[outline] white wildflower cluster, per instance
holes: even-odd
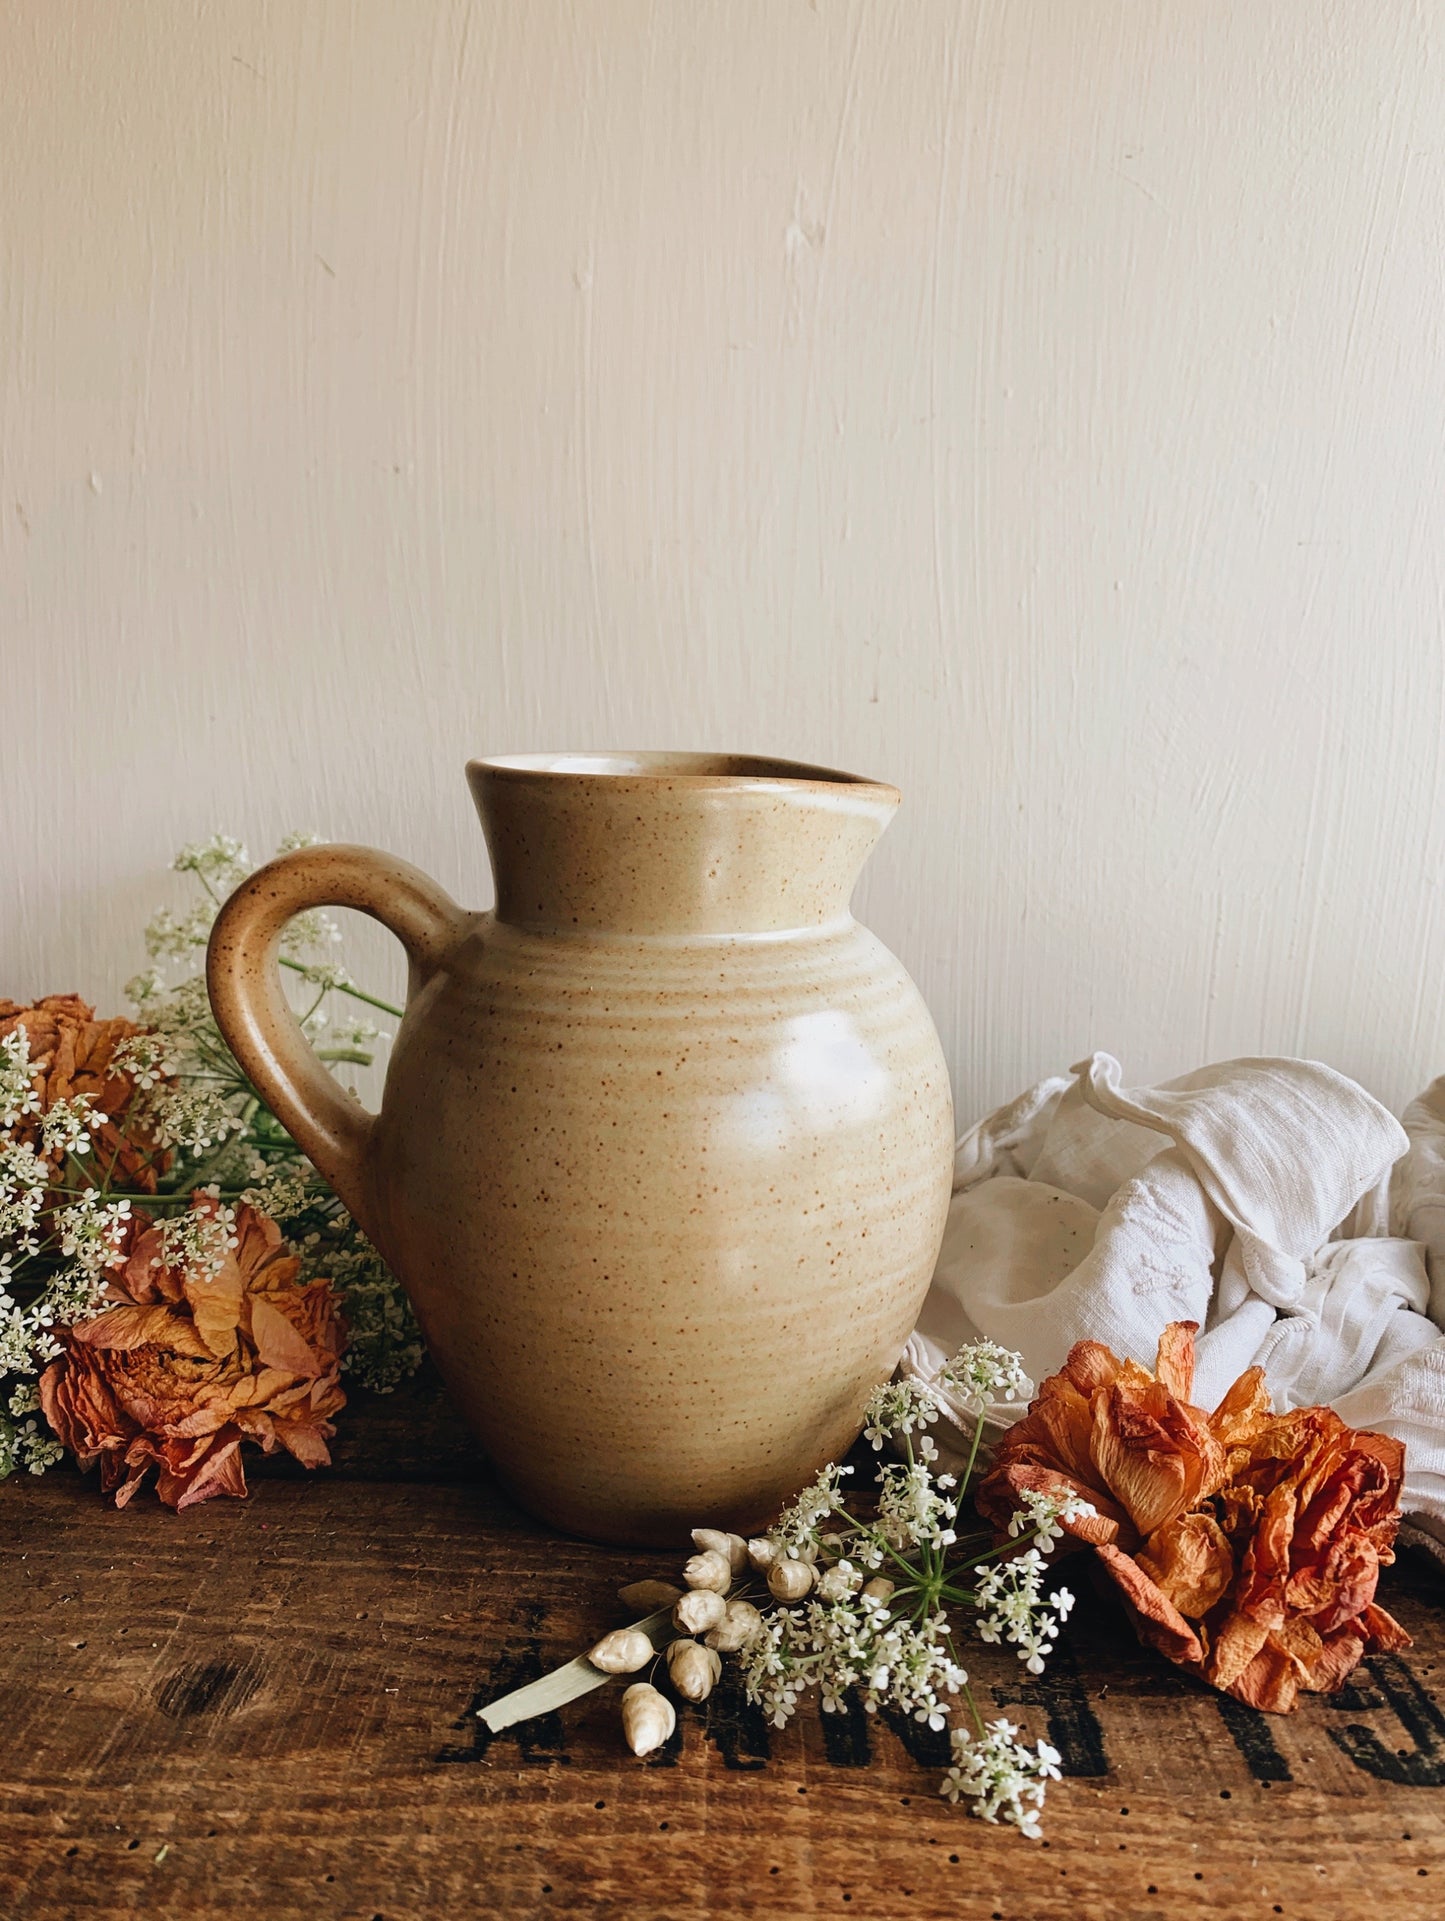
[[[254,1155],[249,1168],[253,1183],[241,1192],[241,1200],[283,1224],[302,1214],[311,1203],[316,1177],[308,1162],[288,1160],[268,1162],[261,1155]]]
[[[885,1600],[861,1595],[856,1600],[812,1601],[800,1608],[780,1608],[764,1617],[740,1652],[745,1692],[775,1727],[785,1726],[807,1689],[817,1688],[825,1712],[845,1711],[849,1691],[854,1689],[870,1714],[885,1703],[938,1730],[947,1725],[947,1697],[965,1687],[968,1676],[953,1654],[946,1615],[937,1610],[917,1622],[891,1612]]]
[[[910,1379],[899,1379],[882,1384],[873,1390],[864,1408],[864,1435],[876,1451],[881,1451],[887,1440],[919,1432],[938,1419],[939,1411],[937,1401],[929,1389]]]
[[[842,1481],[853,1472],[852,1468],[829,1463],[780,1515],[770,1534],[780,1553],[810,1562],[816,1558],[818,1530],[823,1522],[843,1507]]]
[[[40,1095],[35,1083],[36,1073],[31,1064],[29,1037],[23,1026],[17,1026],[0,1039],[0,1127],[11,1128],[41,1111]]]
[[[994,1401],[1010,1402],[1027,1401],[1032,1391],[1032,1384],[1025,1372],[1019,1355],[990,1341],[982,1340],[964,1346],[945,1365],[938,1377],[939,1388],[976,1410],[986,1409]]]
[[[294,970],[297,977],[323,993],[347,989],[355,984],[345,965],[306,960],[302,957],[322,940],[340,940],[340,930],[327,918],[315,913],[297,916],[283,937],[280,951],[292,957],[296,964]],[[295,932],[298,922],[302,923],[300,930]]]
[[[195,874],[209,890],[224,896],[235,888],[252,870],[252,862],[244,844],[238,840],[219,832],[203,842],[187,844],[177,854],[172,863],[173,871]],[[311,844],[303,837],[296,837],[286,845]]]
[[[383,1029],[369,1019],[338,1020],[333,1017],[328,1028],[331,1047],[352,1050],[373,1050],[388,1043],[392,1037],[389,1031]],[[361,1064],[370,1064],[370,1053],[366,1052]]]
[[[18,1418],[36,1412],[40,1406],[40,1398],[38,1384],[32,1381],[24,1381],[12,1389],[6,1401],[6,1405],[11,1415]]]
[[[957,1484],[953,1475],[933,1476],[926,1461],[888,1463],[878,1470],[878,1527],[890,1548],[923,1545],[941,1549],[951,1547],[957,1541],[958,1500],[952,1496]]]
[[[1046,1780],[1060,1780],[1060,1753],[1042,1739],[1032,1748],[1019,1740],[1021,1729],[1004,1717],[990,1723],[977,1740],[962,1729],[954,1729],[950,1737],[956,1758],[946,1773],[939,1792],[953,1803],[966,1796],[973,1800],[973,1813],[990,1822],[1004,1821],[1015,1825],[1026,1838],[1041,1839],[1039,1816],[1044,1801]]]
[[[1038,1547],[1033,1547],[980,1573],[974,1594],[979,1611],[978,1634],[983,1641],[995,1644],[1005,1641],[1013,1645],[1030,1673],[1041,1674],[1061,1624],[1074,1606],[1074,1597],[1069,1589],[1060,1586],[1044,1600],[1043,1582],[1048,1566]]]
[[[99,1190],[87,1189],[66,1205],[55,1210],[55,1230],[61,1254],[86,1276],[98,1276],[122,1261],[132,1225],[132,1203],[129,1197],[108,1198]]]
[[[0,1135],[0,1289],[8,1285],[18,1268],[39,1253],[41,1226],[50,1174],[49,1166],[27,1142]]]
[[[1044,1550],[1062,1533],[1062,1524],[1093,1511],[1074,1494],[1025,1496],[1011,1531],[1011,1558],[1002,1559],[985,1534],[961,1535],[960,1510],[965,1491],[952,1475],[936,1473],[937,1451],[927,1431],[942,1413],[941,1399],[973,1409],[976,1427],[970,1474],[987,1412],[996,1401],[1024,1399],[1031,1390],[1018,1355],[983,1340],[961,1349],[943,1368],[933,1388],[908,1379],[885,1383],[868,1398],[863,1434],[878,1452],[886,1445],[899,1457],[879,1464],[873,1516],[855,1517],[844,1505],[841,1470],[830,1466],[784,1511],[773,1531],[748,1545],[750,1560],[779,1606],[761,1617],[739,1654],[745,1691],[774,1725],[784,1725],[809,1690],[816,1690],[825,1711],[838,1711],[855,1698],[870,1712],[886,1705],[938,1730],[947,1725],[952,1698],[962,1692],[981,1726],[954,1643],[955,1621],[972,1613],[982,1640],[1011,1643],[1031,1673],[1039,1673],[1073,1601],[1066,1588],[1044,1594]],[[1018,1746],[1012,1724],[998,1723],[979,1743],[955,1730],[956,1759],[943,1786],[949,1796],[973,1795],[986,1819],[1006,1818],[1035,1834],[1045,1779],[1057,1777],[1058,1756],[1044,1742],[1032,1750]]]
[[[866,1403],[864,1434],[876,1451],[888,1445],[896,1457],[877,1466],[871,1513],[850,1513],[843,1487],[851,1468],[829,1463],[782,1512],[772,1530],[749,1542],[701,1528],[693,1539],[705,1549],[683,1572],[689,1592],[646,1582],[625,1593],[639,1604],[677,1595],[673,1623],[687,1635],[705,1633],[705,1647],[674,1642],[668,1652],[669,1674],[690,1672],[707,1653],[736,1653],[745,1693],[774,1726],[783,1727],[812,1692],[825,1712],[844,1712],[851,1703],[902,1713],[938,1732],[946,1728],[960,1693],[982,1727],[954,1641],[960,1620],[973,1617],[985,1642],[1010,1641],[1032,1672],[1039,1672],[1073,1600],[1064,1588],[1043,1597],[1044,1556],[1030,1541],[1051,1542],[1060,1521],[1088,1511],[1075,1497],[1029,1497],[1013,1531],[1012,1559],[1000,1560],[986,1533],[959,1534],[963,1489],[953,1475],[937,1473],[938,1451],[927,1431],[943,1412],[942,1396],[972,1404],[978,1419],[970,1473],[989,1404],[1029,1391],[1018,1357],[982,1341],[953,1356],[934,1388],[903,1379],[877,1387]],[[1056,1778],[1057,1756],[1047,1745],[1019,1749],[1011,1724],[999,1723],[980,1744],[955,1731],[956,1759],[943,1786],[947,1795],[973,1794],[987,1819],[1008,1818],[1035,1834],[1045,1778]],[[674,1726],[670,1704],[651,1687],[634,1684],[623,1701],[630,1742],[663,1740]],[[598,1645],[593,1659],[612,1673],[623,1659],[631,1629]],[[738,1574],[761,1584],[724,1603],[710,1586],[725,1594]]]
[[[339,944],[342,937],[340,928],[331,915],[320,909],[310,909],[292,918],[283,932],[281,950],[296,966],[301,977],[324,989],[330,987],[346,988],[354,984],[343,967],[307,963],[305,957],[314,951]],[[277,848],[277,854],[295,851],[321,844],[319,835],[294,831],[284,836]]]
[[[152,960],[188,960],[207,944],[216,909],[210,902],[202,900],[178,917],[167,909],[159,910],[147,924],[144,933],[146,951]]]
[[[146,1029],[132,1034],[116,1048],[111,1062],[115,1070],[125,1074],[139,1092],[148,1093],[163,1082],[173,1079],[180,1069],[180,1060],[173,1039],[158,1029]],[[151,974],[129,984],[140,991],[129,995],[137,1003],[149,994],[163,993],[158,976]]]
[[[341,1365],[361,1386],[387,1394],[419,1368],[425,1354],[419,1328],[404,1292],[371,1243],[337,1203],[320,1226],[290,1236],[301,1258],[303,1278],[329,1277],[343,1304],[348,1339]]]
[[[1023,1490],[1017,1497],[1022,1504],[1011,1517],[1008,1528],[1010,1539],[1022,1535],[1033,1537],[1045,1552],[1063,1538],[1067,1524],[1097,1515],[1095,1507],[1070,1488],[1059,1491]]]
[[[197,1158],[245,1131],[246,1119],[235,1111],[226,1089],[201,1079],[180,1079],[155,1087],[145,1100],[143,1112],[148,1132],[161,1149],[182,1149]]]
[[[239,1244],[235,1208],[222,1202],[214,1189],[196,1191],[191,1206],[161,1222],[160,1251],[153,1264],[197,1282],[213,1282]]]
[[[0,1478],[20,1468],[39,1474],[61,1454],[59,1446],[33,1416],[39,1411],[37,1375],[60,1350],[53,1329],[95,1309],[104,1296],[106,1272],[120,1260],[129,1229],[130,1202],[105,1200],[92,1188],[66,1198],[64,1182],[57,1186],[57,1170],[90,1157],[94,1133],[107,1119],[85,1094],[58,1100],[43,1109],[27,1031],[20,1024],[0,1039],[0,1381],[4,1381],[4,1412],[0,1412]]]
[[[41,1155],[61,1164],[68,1155],[83,1156],[90,1152],[95,1132],[107,1123],[108,1117],[94,1107],[91,1096],[83,1094],[54,1100],[40,1118]]]
[[[21,1469],[39,1475],[62,1459],[64,1450],[58,1440],[32,1416],[22,1421],[12,1422],[0,1418],[0,1480]]]

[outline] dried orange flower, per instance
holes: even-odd
[[[332,1417],[345,1403],[338,1366],[345,1337],[328,1281],[300,1282],[298,1264],[273,1220],[244,1203],[230,1211],[202,1191],[191,1197],[191,1221],[217,1249],[205,1266],[185,1258],[184,1239],[138,1215],[125,1261],[109,1275],[112,1306],[58,1333],[65,1351],[42,1375],[39,1394],[47,1421],[85,1468],[99,1461],[103,1486],[124,1506],[154,1464],[160,1500],[180,1509],[221,1494],[245,1495],[242,1440],[255,1440],[268,1454],[282,1446],[307,1467],[328,1464]]]
[[[1091,1340],[1075,1344],[1060,1372],[1044,1381],[1027,1414],[1002,1437],[978,1494],[979,1509],[999,1530],[1006,1526],[1024,1492],[1079,1493],[1098,1513],[1065,1524],[1082,1541],[1116,1546],[1127,1553],[1215,1493],[1229,1476],[1231,1455],[1267,1415],[1268,1402],[1260,1369],[1244,1374],[1212,1417],[1192,1405],[1194,1323],[1173,1323],[1161,1337],[1154,1374]]]
[[[126,1132],[125,1119],[136,1092],[134,1079],[114,1062],[120,1046],[144,1030],[124,1018],[96,1020],[93,1007],[74,994],[50,995],[28,1005],[0,998],[0,1038],[17,1028],[24,1028],[37,1081],[42,1114],[56,1102],[83,1095],[90,1096],[94,1110],[107,1118],[92,1134],[93,1177],[105,1184],[153,1193],[169,1158],[144,1136]],[[13,1130],[15,1137],[39,1148],[40,1117]]]
[[[1374,1600],[1379,1568],[1393,1560],[1404,1447],[1386,1436],[1352,1430],[1330,1409],[1315,1407],[1273,1417],[1260,1369],[1247,1370],[1211,1415],[1191,1405],[1195,1323],[1173,1323],[1162,1335],[1154,1375],[1095,1342],[1076,1343],[1060,1373],[1045,1381],[1029,1412],[1002,1440],[979,1494],[979,1508],[1001,1534],[1022,1493],[1077,1491],[1099,1511],[1062,1526],[1089,1544],[1123,1595],[1141,1639],[1187,1669],[1252,1706],[1276,1712],[1292,1709],[1300,1691],[1331,1692],[1341,1686],[1368,1647],[1406,1647],[1409,1636]]]

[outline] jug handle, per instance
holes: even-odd
[[[361,846],[334,844],[299,849],[278,857],[252,874],[227,900],[213,926],[207,955],[207,984],[218,1029],[255,1088],[373,1240],[369,1156],[376,1120],[329,1072],[309,1044],[281,985],[277,950],[285,926],[297,913],[323,906],[352,908],[371,916],[395,934],[408,954],[408,1001],[474,919],[425,874],[399,858]]]

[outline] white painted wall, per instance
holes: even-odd
[[[908,802],[866,879],[859,905],[920,979],[952,1059],[962,1118],[1098,1044],[1145,1078],[1242,1051],[1322,1055],[1398,1102],[1445,1064],[1445,594],[1445,17],[1404,0],[966,0],[447,4],[439,0],[0,1],[0,866],[0,993],[76,987],[113,1004],[174,845],[222,824],[265,846],[292,823],[398,849],[477,905],[490,895],[460,767],[468,753],[562,746],[692,745],[785,752],[896,779]]]

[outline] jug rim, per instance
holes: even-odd
[[[646,786],[752,791],[845,790],[858,797],[868,796],[898,804],[902,793],[890,783],[836,769],[771,756],[662,750],[616,751],[485,756],[467,761],[468,776],[487,775],[510,781],[537,782],[576,782],[585,779],[600,779]]]

